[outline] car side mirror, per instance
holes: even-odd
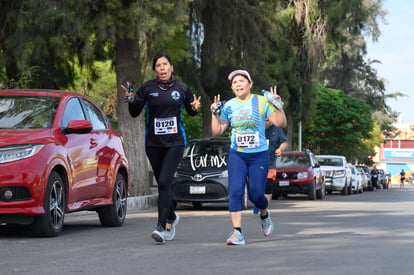
[[[313,166],[316,168],[320,168],[320,164],[318,163],[317,163]]]
[[[75,133],[80,134],[84,134],[88,133],[92,131],[93,127],[91,122],[87,120],[72,120],[71,122],[70,120],[67,126],[67,127],[62,129],[62,133],[66,135],[67,134]]]

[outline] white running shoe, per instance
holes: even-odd
[[[271,219],[270,211],[268,209],[268,217],[265,219],[260,218],[261,223],[262,231],[265,236],[268,236],[273,233],[274,229],[274,225]]]
[[[228,238],[227,241],[227,245],[243,245],[245,244],[245,240],[243,234],[239,231],[235,229],[230,233]]]
[[[158,243],[165,243],[165,232],[167,231],[163,230],[161,230],[157,229],[152,232],[151,237]]]
[[[180,217],[176,212],[176,218],[172,223],[168,221],[167,220],[165,235],[164,233],[165,239],[165,240],[169,241],[174,239],[175,235],[175,230],[176,226],[178,223],[180,219]]]

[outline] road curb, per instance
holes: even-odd
[[[158,194],[153,194],[149,195],[132,197],[128,197],[127,200],[127,209],[130,210],[136,210],[152,208],[152,207],[156,207],[157,205]]]

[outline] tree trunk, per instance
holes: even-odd
[[[115,61],[117,81],[117,111],[119,122],[119,130],[124,139],[126,152],[128,159],[130,172],[129,181],[129,196],[146,195],[151,194],[152,177],[149,176],[148,162],[145,152],[144,136],[145,130],[144,111],[136,118],[131,117],[128,110],[128,104],[124,100],[124,90],[119,86],[128,82],[135,82],[135,91],[141,84],[141,66],[138,53],[139,53],[138,44],[136,40],[128,39],[118,39],[115,45],[116,56]]]
[[[288,145],[286,149],[287,150],[293,150],[293,144],[295,144],[293,140],[293,135],[294,131],[293,127],[294,123],[293,124],[294,118],[294,116],[293,111],[289,110],[285,110],[286,115],[287,119],[287,128],[283,129],[282,129],[285,133],[287,137],[288,141],[287,140]],[[298,150],[298,146],[294,149],[297,150]]]

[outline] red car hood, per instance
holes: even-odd
[[[16,144],[42,143],[49,143],[53,141],[52,136],[51,129],[0,129],[0,147]]]
[[[282,167],[276,168],[277,173],[282,172],[306,172],[308,171],[308,167],[290,166],[284,166],[286,167]]]

